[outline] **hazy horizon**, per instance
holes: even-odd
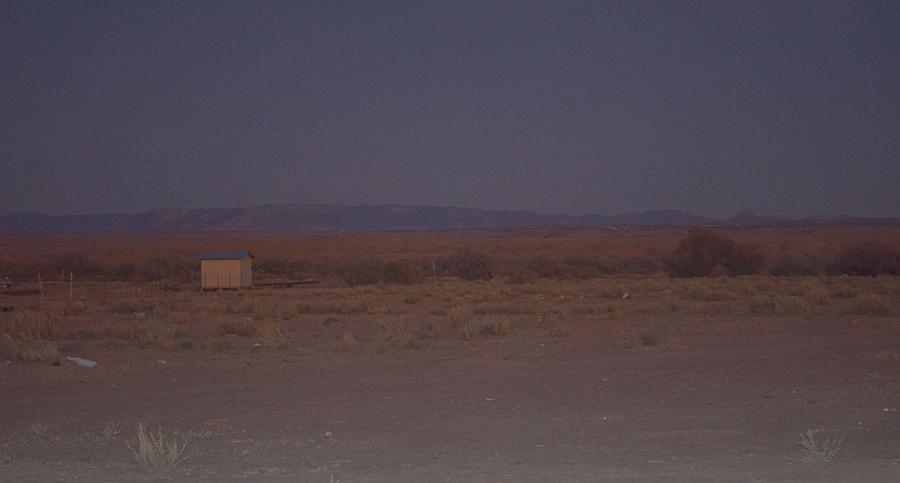
[[[629,211],[612,213],[598,212],[573,213],[553,212],[548,212],[533,210],[511,210],[477,208],[454,205],[418,205],[398,203],[366,203],[354,204],[286,202],[282,203],[269,203],[241,206],[172,207],[166,208],[152,208],[124,212],[69,213],[25,212],[20,211],[0,212],[0,216],[21,215],[78,216],[101,216],[134,215],[156,211],[203,210],[243,210],[268,206],[291,205],[348,207],[376,206],[401,206],[409,208],[432,208],[467,209],[491,212],[504,212],[508,213],[523,212],[535,213],[540,216],[569,216],[573,217],[594,215],[601,216],[608,216],[637,215],[658,212],[680,212],[707,218],[723,221],[743,215],[800,220],[812,218],[833,219],[837,220],[847,218],[875,219],[882,218],[900,218],[896,216],[858,216],[842,214],[812,214],[804,216],[788,216],[778,212],[768,212],[747,208],[726,216],[712,216],[674,208],[664,208],[639,211]]]
[[[281,203],[426,205],[553,214],[615,214],[674,209],[723,220],[749,208],[766,215],[900,217],[900,3],[894,2],[489,2],[360,4],[281,2],[155,2],[151,3],[6,1],[0,23],[0,164],[0,213],[97,214],[136,213],[154,209],[242,207]]]

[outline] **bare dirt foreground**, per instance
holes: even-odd
[[[34,297],[0,297],[14,311],[0,314],[6,324],[25,309],[59,318],[59,367],[50,362],[0,362],[0,481],[136,481],[167,479],[183,481],[530,481],[900,481],[900,327],[897,280],[803,279],[779,282],[766,277],[698,282],[636,277],[575,283],[544,282],[515,286],[499,282],[438,281],[412,287],[323,288],[201,294],[131,295],[131,307],[114,301],[40,302]],[[186,459],[169,472],[151,471],[136,464],[127,443],[134,447],[138,422],[187,444]],[[64,360],[67,355],[98,360],[95,368],[81,367]],[[805,451],[799,442],[807,430],[813,430],[813,451]],[[881,297],[875,310],[867,309],[870,293]],[[268,330],[241,332],[249,325]],[[329,316],[341,322],[323,326]]]

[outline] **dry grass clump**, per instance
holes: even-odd
[[[261,325],[259,328],[259,336],[262,345],[269,348],[280,349],[285,349],[288,345],[288,337],[282,325],[277,322],[271,322]]]
[[[244,337],[253,337],[259,334],[259,325],[251,321],[243,320],[239,320],[237,321],[224,321],[219,325],[218,330],[219,335],[230,335]]]
[[[138,424],[136,442],[133,447],[130,441],[126,443],[136,462],[141,468],[151,472],[168,472],[189,458],[189,454],[185,457],[184,452],[187,446],[186,439],[180,443],[174,439],[167,439],[160,428],[156,434],[146,431],[143,425]]]
[[[615,321],[620,320],[625,314],[625,310],[622,306],[610,304],[601,309],[597,311],[596,315],[608,320]]]
[[[831,287],[830,292],[831,297],[840,299],[847,298],[856,298],[859,294],[859,289],[849,284],[843,283],[835,284],[835,285]]]
[[[617,284],[604,283],[596,287],[592,287],[591,294],[599,298],[608,299],[620,299],[625,291]]]
[[[241,314],[246,314],[257,320],[277,319],[282,320],[290,320],[297,317],[301,312],[297,304],[287,301],[273,299],[255,296],[237,305],[231,305],[226,308],[226,313]]]
[[[58,340],[60,335],[59,330],[59,325],[57,319],[45,313],[26,310],[23,312],[18,312],[14,314],[10,323],[3,331],[19,339],[35,339]]]
[[[504,336],[510,333],[511,329],[511,323],[508,317],[492,315],[490,316],[483,316],[472,318],[461,325],[457,329],[465,340],[472,340],[486,336]]]
[[[854,302],[851,311],[854,315],[873,316],[889,316],[891,312],[889,304],[889,299],[881,295],[874,293],[866,293],[858,297]]]
[[[451,329],[452,328],[456,329],[460,327],[472,318],[472,312],[470,308],[465,306],[453,306],[448,312],[447,316],[450,320]]]
[[[800,434],[800,440],[798,444],[802,447],[800,458],[801,461],[810,463],[823,462],[830,462],[839,452],[841,448],[843,440],[843,436],[833,437],[829,437],[821,441],[817,441],[816,436],[816,431],[809,429]]]
[[[640,334],[639,339],[640,345],[644,347],[655,347],[659,346],[660,342],[660,337],[658,333],[654,331],[648,331]]]
[[[900,277],[892,277],[887,279],[882,279],[879,284],[872,288],[874,292],[888,297],[896,297],[900,296]]]
[[[231,348],[232,346],[231,341],[224,337],[217,337],[212,340],[211,349],[215,352],[222,352]]]
[[[59,328],[57,320],[46,314],[30,311],[25,311],[14,315],[11,321],[0,330],[0,357],[10,360],[16,360],[24,362],[43,362],[57,360],[59,356],[56,342],[59,338]]]
[[[717,287],[711,284],[703,283],[696,283],[680,292],[680,297],[685,300],[708,301],[724,301],[731,300],[735,297],[726,289],[721,287]]]
[[[553,338],[561,338],[568,337],[571,332],[568,328],[555,324],[553,324],[546,328],[546,336]]]
[[[62,307],[61,311],[63,315],[72,316],[82,315],[88,313],[89,307],[87,303],[80,300],[75,301],[71,301],[67,303]]]
[[[16,339],[8,334],[0,334],[0,357],[9,360],[16,360],[24,362],[45,362],[57,360],[59,357],[58,348],[56,342],[40,339]]]
[[[530,314],[534,314],[534,309],[525,305],[502,305],[495,304],[491,305],[486,305],[478,307],[474,310],[474,313],[480,315],[507,315]]]
[[[811,287],[805,295],[806,299],[812,303],[821,306],[825,306],[829,304],[831,295],[827,288],[819,286],[814,286],[816,287]]]
[[[402,320],[387,320],[377,322],[375,326],[376,330],[376,350],[379,352],[385,352],[390,349],[401,350],[414,350],[423,348],[428,338],[426,334],[420,331],[414,332],[408,329]]]
[[[178,310],[177,303],[171,298],[165,298],[158,301],[153,305],[152,311],[158,314],[167,314]]]
[[[809,298],[792,295],[781,295],[779,296],[766,296],[757,298],[752,301],[750,308],[751,313],[759,315],[794,316],[801,316],[805,318],[811,317],[815,314],[816,306]]]
[[[162,319],[165,323],[179,325],[183,325],[188,323],[192,321],[193,319],[189,313],[182,311],[173,311],[166,314]]]
[[[539,278],[538,274],[526,268],[519,267],[512,270],[507,278],[507,283],[519,285],[526,284],[533,284],[537,282]]]
[[[172,347],[175,337],[175,332],[171,327],[156,321],[142,321],[138,322],[110,325],[105,326],[100,330],[100,334],[105,337],[116,339],[135,345],[141,348],[157,347],[161,349],[168,349]]]
[[[359,345],[357,340],[354,336],[351,331],[342,331],[338,338],[339,343],[344,347],[349,349],[357,347]]]
[[[571,311],[572,313],[580,315],[596,315],[600,312],[600,308],[598,306],[590,305],[579,305],[572,308]]]
[[[303,304],[296,305],[296,307],[299,314],[334,315],[372,314],[372,309],[369,304],[362,302],[349,301],[339,304],[327,304],[315,306]]]
[[[107,306],[106,309],[108,312],[120,314],[125,314],[148,313],[153,312],[156,308],[156,304],[145,300],[119,300]]]
[[[648,330],[627,336],[620,341],[620,347],[627,349],[648,348],[648,349],[657,348],[661,345],[662,339],[659,333],[654,330]]]

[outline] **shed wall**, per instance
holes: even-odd
[[[252,287],[252,260],[250,257],[246,257],[240,260],[241,280],[241,287]]]
[[[242,284],[242,260],[236,259],[231,259],[227,260],[201,260],[201,289],[208,289],[231,288],[241,288],[242,286],[249,286],[249,274],[247,285]]]

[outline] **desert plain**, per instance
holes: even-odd
[[[767,271],[756,275],[677,278],[666,275],[660,262],[684,234],[684,229],[601,230],[582,229],[447,233],[305,234],[213,233],[157,235],[1,236],[0,246],[7,271],[43,270],[40,288],[33,276],[21,276],[0,297],[4,357],[0,361],[0,481],[270,481],[350,482],[841,481],[900,481],[900,276],[773,275]],[[772,266],[779,258],[827,258],[846,243],[866,239],[897,247],[900,229],[881,226],[759,227],[728,231],[735,240],[757,246]],[[201,292],[191,264],[199,251],[249,249],[256,255],[255,281],[316,281],[286,287],[261,285],[249,290]],[[456,252],[490,263],[490,276],[458,277],[444,272]],[[144,260],[173,259],[188,272],[170,278],[140,275]],[[120,264],[121,270],[69,276],[53,262]],[[367,279],[375,259],[400,271],[390,281]],[[164,445],[157,458],[138,440],[141,428]]]

